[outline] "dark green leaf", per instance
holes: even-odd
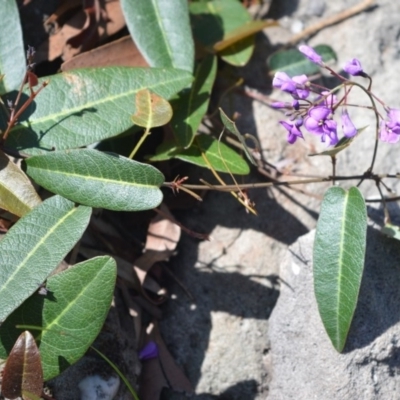
[[[194,46],[189,21],[187,0],[121,0],[121,5],[129,31],[135,43],[150,66],[155,67],[169,67],[193,72],[194,52]]]
[[[26,298],[30,296],[57,266],[80,238],[87,226],[91,213],[91,208],[83,206],[75,207],[74,203],[55,195],[45,201],[23,217],[12,227],[0,242],[0,322],[23,302]]]
[[[0,79],[0,95],[19,88],[24,78],[26,67],[26,63],[25,54],[17,2],[12,0],[1,1],[0,14],[1,27],[0,34],[0,76],[4,75],[3,80]]]
[[[41,331],[29,328],[36,336],[41,354],[43,369],[44,379],[47,380],[61,373],[63,369],[72,364],[81,358],[98,334],[103,324],[110,307],[116,278],[116,263],[112,258],[106,256],[95,258],[76,265],[61,273],[51,276],[47,281],[46,288],[48,292],[46,296],[35,294],[22,304],[23,305],[10,315],[0,328],[0,358],[5,358],[11,349],[13,342],[20,332],[15,325],[23,325],[40,327]]]
[[[127,67],[104,67],[75,70],[55,75],[48,79],[49,83],[36,98],[34,104],[28,108],[21,119],[21,124],[13,128],[9,137],[6,142],[8,146],[19,149],[29,154],[38,154],[47,152],[53,149],[60,150],[80,147],[118,135],[133,126],[131,116],[135,110],[135,99],[136,93],[143,89],[147,89],[164,98],[168,99],[182,89],[188,86],[192,80],[192,76],[189,72],[173,69],[131,68]],[[0,128],[4,129],[6,122],[3,114],[0,122]]]
[[[164,182],[164,177],[157,169],[150,165],[141,163],[112,153],[104,153],[91,149],[79,149],[48,153],[44,155],[31,157],[26,160],[27,168],[27,174],[33,178],[40,185],[53,192],[61,195],[75,202],[94,207],[110,209],[120,211],[136,211],[154,208],[159,205],[162,199],[162,193],[158,187]]]
[[[320,315],[323,323],[335,349],[339,352],[343,351],[356,306],[363,272],[366,244],[366,238],[367,218],[365,202],[359,190],[354,187],[347,191],[339,187],[332,187],[325,193],[318,222],[314,244],[313,264],[314,272],[314,287]]]
[[[251,22],[251,17],[249,13],[239,1],[225,0],[215,0],[207,2],[193,2],[189,5],[194,36],[203,46],[209,50],[213,50],[215,44],[222,42],[226,39],[232,38],[232,33]],[[238,41],[234,41],[230,46],[224,47],[220,54],[223,60],[235,66],[244,66],[250,58],[254,48],[254,35],[246,36],[242,39]]]
[[[184,90],[178,94],[178,97],[173,100],[174,112],[171,124],[175,137],[177,143],[179,147],[186,148],[190,146],[197,131],[203,117],[207,111],[213,84],[215,79],[217,66],[217,61],[215,56],[209,55],[197,67],[195,73],[195,78],[192,87]]]
[[[4,153],[0,151],[0,208],[4,209],[20,217],[27,213],[34,207],[40,204],[41,200],[29,179],[18,166],[13,163]]]
[[[302,74],[311,75],[320,72],[320,67],[309,60],[297,49],[290,49],[288,50],[284,50],[274,53],[268,60],[269,72],[271,76],[280,71],[287,73],[291,77]],[[326,45],[317,45],[314,49],[318,54],[322,56],[323,61],[326,63],[333,60],[337,60],[336,54],[330,46]]]
[[[161,161],[173,158],[177,158],[182,160],[205,168],[210,168],[202,155],[203,152],[209,162],[216,171],[241,175],[247,175],[250,171],[249,167],[244,159],[228,146],[209,135],[202,134],[198,136],[197,135],[191,147],[185,150],[171,146],[171,143],[165,143],[157,149],[157,154],[149,159],[152,161]]]

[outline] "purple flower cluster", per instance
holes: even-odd
[[[336,96],[329,91],[314,87],[309,81],[306,75],[295,76],[291,78],[284,72],[277,72],[273,80],[273,87],[278,88],[283,91],[290,94],[294,100],[290,103],[286,102],[278,102],[273,104],[273,107],[288,110],[286,114],[289,118],[289,121],[280,121],[280,123],[288,132],[288,142],[292,144],[299,138],[304,138],[301,128],[304,127],[308,132],[320,136],[322,142],[326,142],[330,146],[337,144],[339,140],[337,130],[337,122],[333,119],[336,110],[340,104]],[[350,118],[347,109],[342,106],[341,123],[343,134],[347,137],[352,137],[356,135],[357,130]],[[323,67],[325,66],[320,55],[315,52],[311,47],[303,45],[298,48],[305,56],[313,62]],[[354,75],[363,75],[362,68],[358,60],[352,59],[344,68],[347,73]]]
[[[280,123],[288,132],[287,141],[292,144],[299,138],[304,138],[302,128],[315,135],[319,135],[322,142],[327,142],[328,145],[332,146],[338,143],[337,122],[333,119],[337,109],[341,106],[341,127],[344,136],[350,138],[357,134],[357,129],[351,120],[346,105],[347,101],[346,97],[348,93],[339,102],[335,95],[330,91],[312,84],[305,75],[290,77],[284,72],[276,72],[273,81],[273,86],[291,95],[293,99],[291,102],[276,102],[271,105],[275,108],[287,110],[285,115],[289,117],[289,121],[280,121]],[[370,92],[370,85],[367,91],[384,106],[387,116],[385,120],[378,114],[381,119],[379,131],[379,140],[389,143],[397,143],[400,139],[400,109],[389,108]],[[348,87],[353,84],[345,78],[337,74],[324,64],[321,56],[311,47],[303,45],[298,48],[307,58],[316,64],[327,69],[333,74],[342,80]],[[351,76],[359,76],[370,79],[363,69],[359,60],[354,58],[344,65],[343,70]]]

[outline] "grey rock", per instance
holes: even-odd
[[[400,269],[400,247],[398,242],[385,237],[373,228],[369,228],[365,268],[360,291],[359,300],[344,351],[341,355],[333,348],[320,319],[314,295],[312,272],[312,250],[314,235],[313,231],[302,237],[291,247],[281,269],[282,282],[280,296],[269,320],[269,334],[271,346],[270,359],[273,369],[268,400],[294,399],[299,400],[322,399],[326,400],[349,399],[377,400],[398,398],[400,387]]]

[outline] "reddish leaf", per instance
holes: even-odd
[[[24,400],[35,400],[40,399],[43,387],[43,374],[39,350],[32,335],[29,331],[25,331],[19,336],[10,353],[3,372],[2,393],[5,397],[12,399],[22,396]]]

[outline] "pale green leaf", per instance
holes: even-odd
[[[192,80],[192,76],[189,72],[173,69],[134,68],[130,67],[105,67],[99,68],[77,69],[52,76],[40,80],[48,80],[49,84],[39,93],[34,102],[20,118],[21,123],[13,128],[6,142],[9,147],[15,148],[29,154],[39,154],[51,151],[82,147],[120,134],[133,126],[131,116],[135,110],[135,99],[136,93],[143,89],[147,89],[160,96],[167,99],[189,85]],[[4,129],[8,123],[4,115],[0,113],[0,129]]]
[[[47,189],[63,196],[75,202],[97,208],[104,208],[121,211],[136,211],[156,208],[162,202],[162,193],[159,188],[164,181],[164,177],[157,169],[150,165],[137,162],[116,154],[100,152],[92,149],[78,149],[49,153],[44,155],[31,157],[26,160],[27,168],[27,174],[36,182]]]
[[[58,196],[54,196],[45,201],[23,217],[12,227],[0,242],[0,322],[6,317],[37,289],[47,277],[58,265],[79,239],[86,228],[92,211],[89,207],[82,206],[76,207],[72,202]]]
[[[148,129],[165,125],[172,119],[172,108],[168,101],[144,88],[136,94],[136,106],[135,113],[131,117],[133,122],[137,125]]]
[[[194,59],[194,47],[189,20],[187,0],[121,0],[121,7],[124,14],[128,29],[135,43],[150,66],[155,67],[171,67],[192,72]]]
[[[110,257],[104,256],[94,258],[76,265],[61,273],[51,276],[46,282],[47,295],[34,294],[9,316],[0,328],[0,358],[6,358],[16,338],[22,330],[16,328],[16,325],[23,325],[29,327],[36,326],[38,330],[29,328],[38,341],[42,362],[44,379],[47,380],[59,374],[67,367],[81,358],[97,336],[104,322],[110,307],[116,279],[116,262]]]
[[[325,194],[318,221],[314,245],[313,258],[314,284],[315,294],[321,318],[330,339],[335,349],[340,353],[344,348],[356,306],[363,272],[366,244],[367,215],[365,201],[359,190],[354,187],[347,191],[339,187],[331,187]]]
[[[232,133],[237,137],[240,142],[248,160],[254,165],[257,166],[257,163],[249,150],[244,137],[239,131],[236,126],[236,125],[233,121],[229,119],[222,109],[220,108],[219,110],[221,119],[226,129]]]
[[[4,153],[0,151],[0,208],[8,211],[20,217],[27,213],[34,207],[40,204],[41,200],[29,179],[20,168],[11,161],[9,159]]]
[[[3,79],[0,79],[0,95],[19,88],[24,78],[26,67],[26,63],[24,46],[17,2],[14,0],[2,0],[0,8],[0,19],[1,23],[0,36],[0,76],[4,75]]]

